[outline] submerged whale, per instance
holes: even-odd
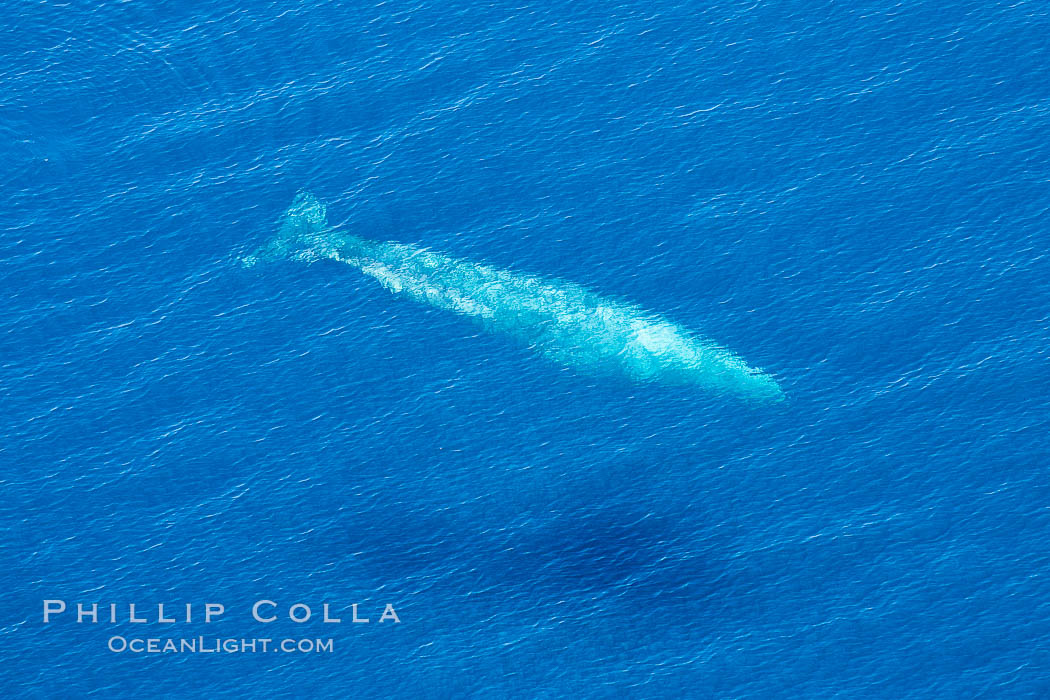
[[[551,360],[592,375],[619,376],[632,381],[694,387],[751,401],[778,402],[786,397],[773,376],[747,365],[741,358],[708,339],[696,335],[668,319],[631,304],[602,297],[574,283],[532,276],[454,258],[412,245],[371,241],[328,226],[326,206],[310,193],[300,192],[281,218],[277,236],[253,254],[241,259],[247,268],[266,260],[284,257],[305,261],[329,259],[347,264],[376,279],[391,292],[474,319],[489,331],[512,337]]]

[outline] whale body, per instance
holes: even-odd
[[[284,257],[310,262],[327,259],[344,263],[373,278],[392,293],[472,318],[488,331],[514,338],[548,359],[591,375],[623,377],[633,382],[651,382],[675,386],[695,386],[708,391],[758,402],[779,402],[786,397],[773,376],[747,365],[739,356],[664,317],[628,303],[606,298],[571,282],[533,276],[448,256],[413,245],[372,241],[328,226],[326,206],[308,192],[300,192],[281,218],[277,236],[253,254],[241,259],[247,268],[266,260]]]

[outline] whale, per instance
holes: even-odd
[[[449,256],[413,244],[373,241],[329,224],[326,205],[311,193],[301,190],[280,218],[276,235],[254,252],[241,258],[243,267],[253,267],[270,260],[285,258],[308,263],[331,261],[351,266],[394,294],[471,319],[487,332],[509,337],[547,359],[588,376],[616,378],[632,383],[695,388],[704,392],[762,404],[784,401],[785,393],[772,375],[747,364],[742,358],[703,335],[690,330],[664,316],[626,301],[606,297],[573,282],[519,272]]]

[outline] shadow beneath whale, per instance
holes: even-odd
[[[685,603],[690,606],[717,593],[726,574],[725,548],[730,547],[730,534],[721,529],[711,532],[696,529],[696,512],[682,525],[681,513],[658,513],[639,503],[622,502],[613,504],[594,503],[574,509],[544,512],[526,511],[504,524],[480,517],[469,507],[427,512],[386,513],[381,528],[349,518],[340,525],[349,540],[344,544],[356,555],[347,563],[362,579],[404,595],[422,594],[428,601],[442,601],[442,605],[468,604],[485,609],[506,605],[509,599],[519,599],[520,608],[555,605],[560,602],[613,595],[623,603],[651,608]]]

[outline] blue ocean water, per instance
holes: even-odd
[[[0,264],[4,302],[0,317],[0,528],[0,689],[5,697],[373,697],[908,698],[1043,697],[1050,693],[1050,489],[1046,484],[1049,374],[1050,9],[1040,2],[729,2],[707,5],[655,0],[611,3],[16,3],[0,20]],[[700,392],[605,383],[548,362],[449,313],[393,298],[374,281],[338,264],[282,262],[246,271],[236,261],[273,235],[278,217],[303,187],[327,201],[331,219],[352,232],[577,283],[660,312],[713,338],[778,378],[788,402],[760,407]],[[141,653],[109,651],[112,637],[332,638],[325,653]],[[191,623],[77,623],[71,610],[44,625],[44,599],[196,609]],[[277,602],[278,622],[255,623],[249,608],[259,599]],[[315,618],[297,625],[285,616],[293,603],[310,604]],[[212,601],[227,610],[207,625],[200,613]],[[326,601],[343,624],[318,621]],[[401,622],[377,622],[388,602]],[[350,623],[352,603],[371,623]]]

